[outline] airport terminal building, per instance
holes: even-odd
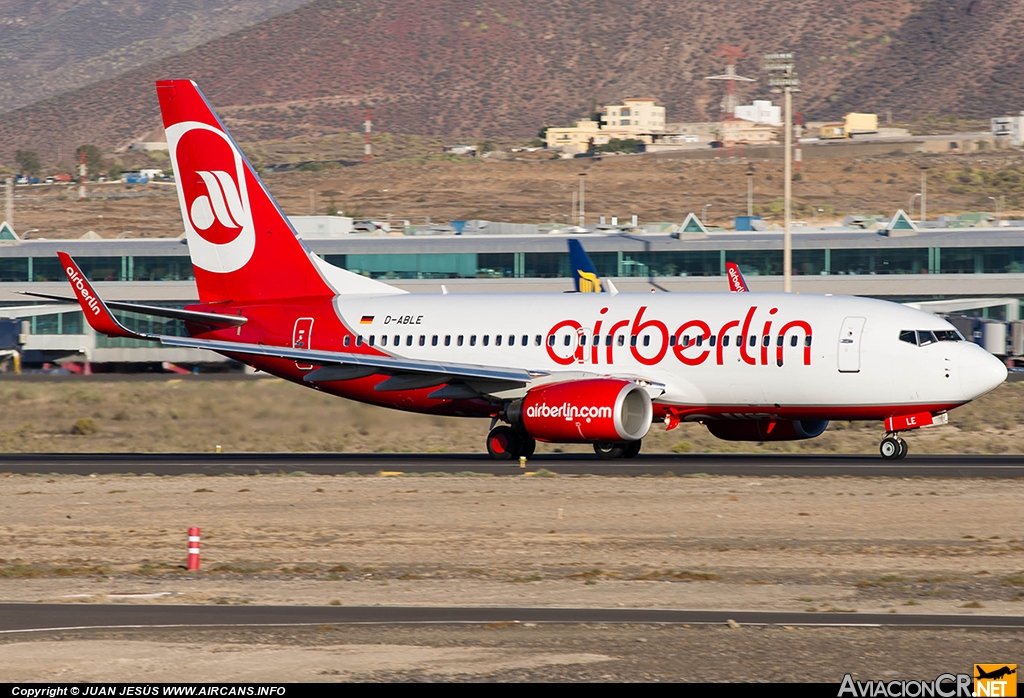
[[[1024,229],[1013,227],[930,228],[896,238],[861,229],[795,229],[793,236],[794,291],[805,293],[870,296],[900,302],[916,302],[935,312],[961,312],[1008,322],[1018,320],[1024,292]],[[140,364],[214,365],[226,361],[205,351],[154,346],[145,342],[96,336],[73,307],[16,294],[16,290],[67,295],[70,290],[55,254],[58,249],[72,254],[105,298],[179,307],[198,301],[185,239],[168,239],[0,241],[0,318],[22,322],[23,358],[27,365],[57,362],[117,365]],[[463,292],[564,292],[573,288],[565,234],[509,235],[351,235],[307,240],[308,247],[333,264],[420,293]],[[578,234],[602,276],[613,278],[619,291],[662,292],[726,292],[725,263],[738,263],[753,291],[782,291],[783,242],[781,232],[642,233],[614,230]],[[145,331],[177,333],[185,330],[172,320],[125,314],[125,321]]]

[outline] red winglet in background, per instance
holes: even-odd
[[[84,316],[90,325],[95,331],[114,337],[146,338],[142,335],[132,332],[119,323],[95,291],[85,276],[69,254],[62,252],[57,252],[59,259],[83,311]]]
[[[738,266],[734,263],[730,262],[726,262],[726,270],[731,292],[750,292],[748,288]]]

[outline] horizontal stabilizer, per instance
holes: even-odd
[[[231,328],[243,325],[248,321],[245,317],[238,315],[225,315],[180,309],[104,300],[105,305],[110,309],[181,320],[185,322],[201,324],[211,327]],[[77,297],[22,291],[18,291],[19,294],[52,300],[78,303]]]

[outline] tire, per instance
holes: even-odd
[[[596,454],[601,460],[614,460],[622,457],[625,450],[624,444],[615,442],[606,442],[602,443],[595,443],[593,447]]]
[[[637,441],[628,442],[625,446],[623,451],[622,458],[629,459],[635,458],[640,452],[642,445],[642,440],[635,440]]]
[[[517,435],[520,440],[520,446],[517,457],[531,458],[534,454],[536,447],[536,440],[524,433],[517,433]]]
[[[900,453],[896,459],[901,459],[905,458],[908,452],[908,444],[904,439],[897,437],[897,439],[900,445]]]
[[[881,442],[879,450],[882,457],[887,460],[894,460],[900,458],[900,455],[904,450],[897,439],[892,437],[885,437]]]
[[[489,455],[495,460],[512,460],[518,458],[522,446],[522,442],[519,435],[512,429],[506,426],[498,426],[488,434],[486,442]]]

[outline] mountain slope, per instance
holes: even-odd
[[[751,57],[740,60],[737,72],[761,80],[739,88],[743,99],[768,96],[759,67],[762,52],[794,50],[803,84],[795,103],[808,119],[831,118],[853,109],[891,109],[896,119],[932,114],[982,115],[1012,106],[1020,94],[1021,50],[1012,41],[1022,0],[997,4],[992,0],[854,0],[843,5],[825,0],[723,0],[713,5],[701,0],[615,2],[611,0],[318,0],[260,24],[125,74],[0,116],[0,161],[9,162],[14,148],[36,148],[45,160],[87,141],[107,148],[123,145],[159,124],[153,81],[167,76],[195,79],[242,141],[358,130],[365,106],[373,106],[375,130],[470,137],[502,134],[528,138],[544,125],[565,123],[586,114],[594,103],[611,103],[629,96],[654,96],[668,107],[669,121],[716,119],[722,86],[702,79],[724,71],[715,51],[719,44],[743,44]]]

